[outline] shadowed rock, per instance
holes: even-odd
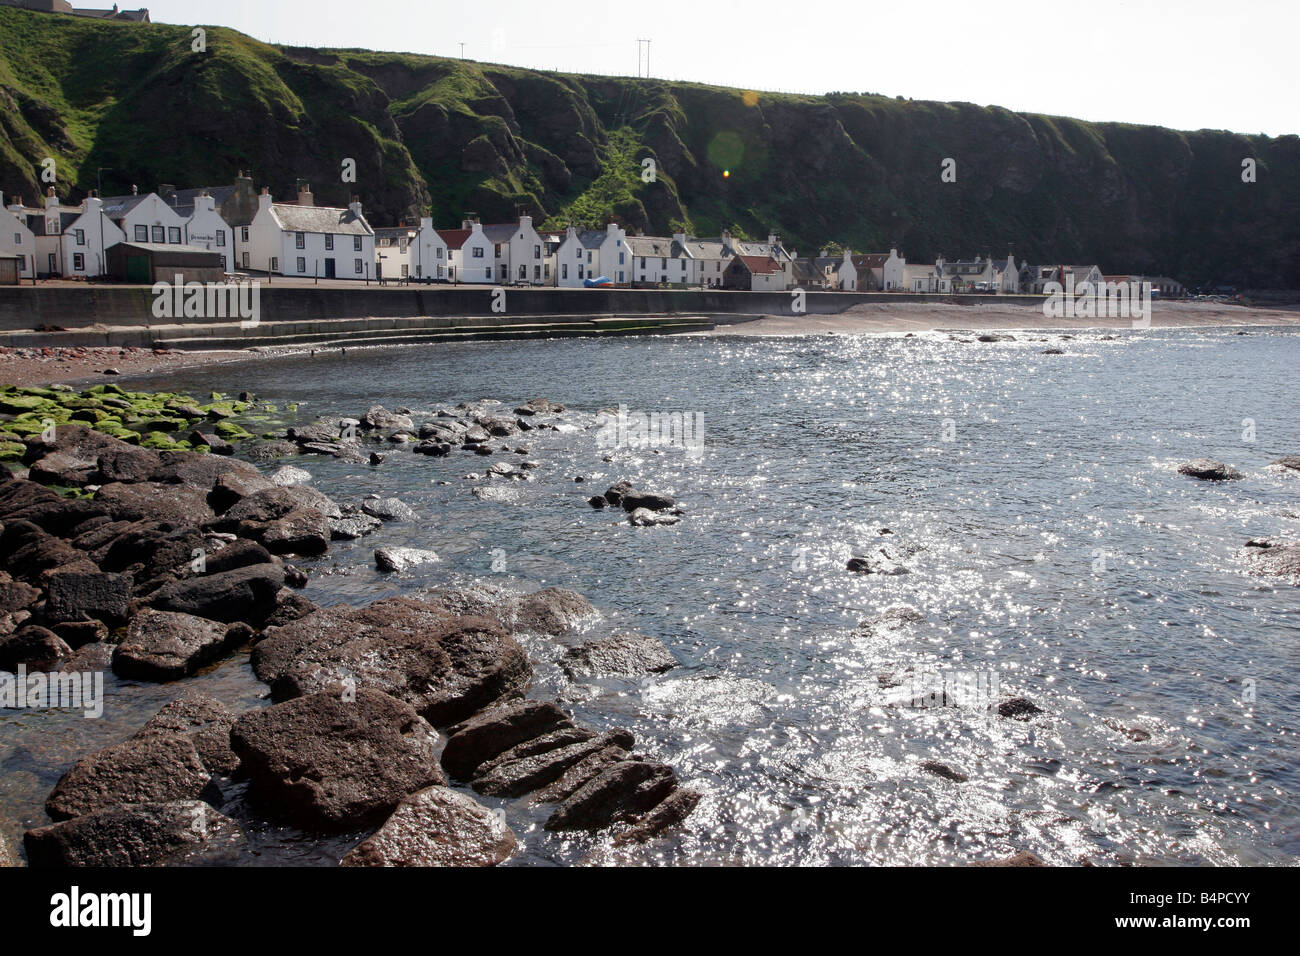
[[[204,574],[167,584],[151,595],[149,602],[155,609],[175,611],[226,622],[243,621],[258,624],[275,609],[277,593],[286,581],[283,566],[275,564],[257,564],[214,574]]]
[[[545,824],[546,830],[601,830],[617,822],[630,822],[659,804],[677,788],[674,772],[666,765],[638,760],[629,760],[612,765],[587,782],[560,804]]]
[[[621,845],[644,842],[658,836],[666,830],[683,822],[694,810],[702,796],[696,791],[684,788],[679,788],[668,796],[630,827],[617,835],[614,841],[615,845]]]
[[[1000,717],[1025,721],[1036,715],[1043,713],[1042,709],[1026,698],[1022,697],[1015,697],[1002,702],[997,707],[997,712]]]
[[[466,795],[444,787],[437,786],[425,789],[404,798],[379,830],[344,856],[341,866],[493,866],[508,859],[518,842],[501,815],[490,811]]]
[[[111,626],[117,626],[125,622],[128,616],[132,579],[129,575],[72,571],[53,573],[48,580],[44,618],[53,623],[98,619]]]
[[[519,599],[514,616],[514,629],[558,636],[571,631],[585,620],[596,616],[598,612],[585,597],[569,589],[552,587],[541,589]]]
[[[555,781],[572,766],[610,746],[629,748],[635,743],[632,734],[624,729],[597,736],[581,727],[553,732],[540,740],[526,742],[478,768],[471,783],[473,790],[487,796],[502,797],[516,797],[534,791]]]
[[[0,639],[0,670],[15,671],[21,663],[29,671],[51,671],[72,655],[72,648],[55,633],[43,627],[29,624]]]

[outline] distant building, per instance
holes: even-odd
[[[723,273],[723,288],[729,289],[753,291],[780,291],[786,288],[787,275],[781,263],[769,256],[734,255]]]
[[[586,279],[604,276],[617,284],[625,284],[631,281],[632,270],[625,231],[615,223],[608,223],[605,230],[580,230],[570,225],[555,255],[558,287],[581,288]]]
[[[249,228],[249,243],[241,266],[257,271],[288,276],[349,279],[372,279],[376,260],[374,231],[364,217],[359,199],[354,198],[347,208],[315,206],[309,187],[302,186],[296,203],[275,203],[265,187],[259,197],[259,209]]]
[[[482,225],[476,220],[465,220],[460,229],[438,230],[438,234],[447,249],[448,259],[448,277],[452,282],[486,284],[493,284],[496,280],[496,271],[494,263],[494,244],[484,235]]]
[[[151,23],[148,8],[143,8],[132,11],[120,10],[115,3],[111,10],[74,8],[67,0],[0,0],[0,5],[15,7],[39,12],[64,14],[82,17],[117,21]]]
[[[376,260],[375,265],[375,277],[386,281],[407,279],[413,274],[412,255],[415,248],[418,231],[413,225],[401,225],[394,227],[374,227]]]
[[[654,286],[665,284],[687,286],[694,283],[694,262],[685,249],[684,242],[675,237],[657,237],[635,236],[626,239],[632,265],[631,280],[634,285],[644,284]]]
[[[902,291],[907,288],[905,275],[906,259],[900,256],[896,249],[891,249],[889,254],[864,254],[852,256],[852,260],[858,274],[858,291]],[[872,286],[867,284],[866,273],[870,273]]]
[[[37,249],[35,236],[28,226],[20,203],[5,208],[3,193],[0,193],[0,255],[14,256],[18,261],[17,270],[19,277],[32,278],[36,275],[36,263]]]
[[[446,281],[450,279],[449,270],[451,263],[450,252],[446,242],[438,231],[432,227],[432,217],[422,217],[410,256],[413,268],[412,272],[415,278]]]

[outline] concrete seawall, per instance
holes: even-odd
[[[506,288],[503,302],[490,286],[377,287],[281,286],[273,283],[261,285],[259,323],[245,330],[237,321],[198,317],[154,318],[151,287],[116,285],[6,287],[0,290],[0,346],[161,346],[186,349],[244,348],[279,345],[316,345],[338,340],[354,344],[377,344],[487,336],[501,338],[544,335],[625,334],[687,331],[769,315],[793,315],[792,293],[709,290]],[[929,301],[964,304],[994,301],[990,295],[932,296],[879,293],[806,292],[804,302],[806,314],[839,314],[858,304]],[[999,303],[1042,301],[1034,296],[1001,296]]]

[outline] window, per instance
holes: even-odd
[[[584,279],[584,269],[582,265],[579,265],[578,270],[578,274],[577,279]]]
[[[84,254],[76,253],[73,258],[74,271],[84,271]]]
[[[249,242],[249,227],[244,225],[241,229],[241,241],[245,242]]]
[[[502,245],[498,243],[495,246],[495,258],[501,258],[502,254]]]
[[[640,262],[640,266],[643,270],[646,266],[646,257],[642,256]]]
[[[541,277],[541,267],[535,264],[534,269],[533,279],[536,281],[540,281]]]
[[[249,268],[249,253],[245,251],[241,253],[241,263],[243,268]]]
[[[444,268],[441,264],[437,268],[437,278],[443,278],[444,274]]]
[[[14,233],[14,245],[21,245],[22,241],[21,233]]]
[[[58,220],[51,219],[47,223],[47,234],[51,235],[55,235],[59,234],[60,224]]]
[[[325,249],[328,251],[332,251],[334,248],[334,236],[330,234],[326,234],[324,238],[325,238]]]
[[[78,229],[74,231],[76,245],[83,246],[86,244],[85,239],[85,234],[83,229]]]
[[[305,235],[301,232],[295,232],[295,247],[298,249],[305,249]]]
[[[667,258],[661,258],[661,268],[666,270],[667,266]]]
[[[171,244],[181,244],[182,240],[181,231],[180,227],[168,227],[168,242]]]
[[[541,259],[541,245],[534,245],[534,259]]]
[[[363,246],[362,243],[362,236],[353,236],[353,247],[354,251],[362,251]]]
[[[523,263],[519,266],[518,277],[521,280],[525,280],[527,277],[526,267]]]
[[[409,276],[409,266],[404,263],[401,267],[401,274],[404,278]]]
[[[443,258],[443,250],[440,246],[436,250],[436,258],[441,259]]]
[[[490,281],[492,278],[492,271],[491,267],[485,267],[485,278]]]
[[[354,261],[354,272],[359,275],[363,273],[363,260],[360,258],[356,258]]]
[[[545,279],[549,280],[551,276],[550,267],[549,263],[543,267]]]
[[[134,228],[134,233],[135,241],[140,242],[148,242],[148,228],[143,225],[136,225]]]
[[[166,242],[164,226],[156,225],[152,227],[151,234],[153,243],[163,244]]]
[[[270,261],[270,270],[274,272],[279,270],[279,262],[278,257],[272,257]]]
[[[476,246],[473,250],[473,258],[484,258],[484,249],[480,246]]]
[[[586,260],[587,258],[587,264],[592,264],[592,252],[588,249]]]
[[[620,265],[624,264],[625,253],[621,252],[619,254],[619,263]]]
[[[216,230],[216,245],[220,248],[224,248],[226,244],[225,230]]]
[[[567,280],[568,278],[568,263],[561,263],[561,274],[560,278]]]
[[[304,257],[297,257],[297,271],[300,273],[304,273],[306,270],[306,261]]]

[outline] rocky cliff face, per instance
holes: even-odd
[[[490,222],[528,210],[540,224],[621,222],[627,228],[663,234],[680,227],[706,235],[725,227],[753,236],[775,231],[804,253],[833,240],[865,251],[899,247],[912,261],[1010,252],[1035,262],[1096,262],[1107,272],[1167,273],[1190,283],[1300,289],[1300,139],[1091,123],[957,103],[907,102],[870,95],[789,96],[660,81],[545,73],[434,57],[273,47],[226,29],[210,30],[204,53],[194,53],[188,27],[74,21],[0,7],[0,187],[29,201],[42,192],[40,161],[48,155],[58,163],[60,194],[77,199],[94,186],[101,166],[105,193],[125,192],[132,185],[224,183],[243,168],[278,195],[293,195],[297,181],[310,182],[318,203],[342,204],[355,192],[378,224],[431,212],[437,222],[454,223],[471,210]],[[1242,182],[1242,160],[1256,162],[1257,182]],[[955,162],[955,182],[940,179],[946,158]],[[347,159],[355,160],[356,183],[342,178]]]

